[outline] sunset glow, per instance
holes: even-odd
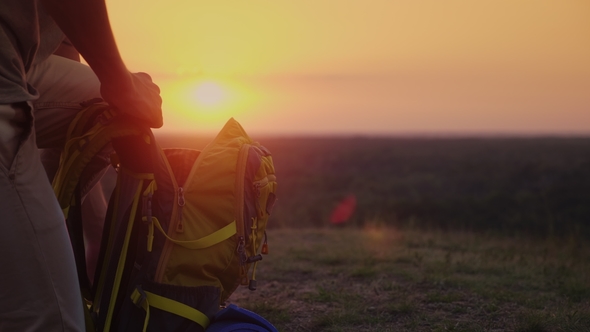
[[[187,78],[165,79],[158,81],[163,99],[163,107],[166,113],[165,118],[165,126],[177,131],[197,131],[213,132],[218,129],[231,117],[241,117],[256,113],[253,109],[260,99],[259,93],[247,85],[236,81],[221,78],[215,79],[195,77]]]
[[[198,85],[194,90],[192,94],[193,100],[198,104],[207,107],[213,107],[218,105],[224,102],[227,97],[226,92],[223,88],[216,83],[212,82],[203,82]]]
[[[590,14],[590,2],[580,0],[558,1],[473,1],[463,0],[435,1],[350,0],[301,1],[231,0],[203,1],[174,0],[165,4],[151,0],[108,1],[113,28],[123,56],[131,70],[149,72],[163,90],[165,125],[162,130],[217,131],[228,116],[233,116],[251,131],[284,134],[503,134],[590,134]],[[205,81],[211,82],[208,93],[196,92]]]

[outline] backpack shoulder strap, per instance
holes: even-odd
[[[110,107],[104,103],[97,103],[81,111],[71,123],[67,134],[65,146],[60,159],[60,164],[52,184],[60,205],[66,216],[69,206],[71,205],[75,189],[79,182],[82,172],[95,155],[114,139],[119,137],[139,135],[143,132],[139,127],[130,122],[116,116]]]

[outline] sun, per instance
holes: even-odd
[[[163,109],[166,118],[169,123],[177,121],[179,127],[196,128],[198,125],[202,129],[208,126],[217,130],[231,117],[246,118],[250,112],[255,112],[260,102],[262,94],[252,86],[251,82],[221,77],[182,77],[158,80],[163,101]]]
[[[225,90],[218,84],[214,82],[203,82],[197,85],[192,95],[194,101],[203,106],[216,106],[220,104],[227,98]]]

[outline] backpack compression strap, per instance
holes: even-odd
[[[208,317],[200,311],[185,304],[144,290],[139,286],[134,289],[131,298],[132,302],[136,305],[143,308],[146,312],[144,323],[143,332],[145,332],[149,323],[150,307],[152,307],[175,314],[182,317],[190,320],[200,325],[205,329],[207,328],[210,322]]]
[[[149,224],[148,239],[148,246],[147,250],[151,253],[151,244],[153,241],[154,225],[169,241],[188,249],[201,249],[209,247],[219,243],[227,239],[236,234],[236,222],[235,220],[231,223],[220,229],[208,235],[196,240],[177,240],[169,237],[163,229],[157,218],[152,216]],[[145,222],[148,220],[145,216],[141,219]]]

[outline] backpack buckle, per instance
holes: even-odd
[[[131,295],[131,299],[134,304],[138,307],[140,308],[144,308],[146,302],[147,296],[143,289],[142,290],[141,286],[137,286]]]

